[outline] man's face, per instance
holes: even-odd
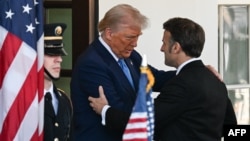
[[[161,47],[161,51],[164,53],[165,57],[165,64],[169,66],[174,66],[175,58],[174,59],[175,55],[173,52],[174,48],[173,47],[175,44],[176,43],[171,40],[171,33],[168,31],[164,31],[164,33],[162,41],[163,43]]]
[[[60,77],[60,73],[61,67],[62,57],[60,56],[54,56],[44,55],[44,66],[50,74],[51,75],[55,78],[59,78]],[[52,78],[48,77],[46,73],[43,74],[45,74],[45,78],[47,79],[51,79]]]
[[[120,58],[128,58],[133,50],[137,45],[137,43],[138,39],[141,34],[141,29],[140,27],[136,27],[126,26],[125,25],[121,27],[115,31],[112,31],[111,29],[110,40],[110,44],[109,44],[113,52]]]

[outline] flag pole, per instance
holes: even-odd
[[[143,54],[142,63],[141,64],[141,68],[140,66],[141,73],[146,74],[147,74],[148,80],[148,82],[146,87],[146,91],[148,94],[149,90],[153,87],[155,81],[154,77],[152,73],[148,67],[147,63],[147,59],[146,54]]]

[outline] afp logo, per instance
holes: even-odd
[[[233,138],[233,140],[242,141],[249,141],[250,133],[250,125],[228,125],[224,127],[223,136],[224,134],[224,141],[229,141],[229,140],[231,141]]]

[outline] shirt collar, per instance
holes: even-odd
[[[44,96],[47,92],[51,92],[49,93],[53,94],[53,86],[54,88],[53,84],[53,82],[48,90],[44,89]]]
[[[176,75],[178,75],[182,68],[189,63],[194,61],[201,60],[198,58],[192,58],[188,60],[183,63],[177,68]]]
[[[113,57],[117,62],[119,59],[113,52],[111,49],[111,47],[103,40],[101,36],[99,36],[99,40],[101,43],[108,51]]]

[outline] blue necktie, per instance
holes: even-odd
[[[131,74],[130,73],[129,69],[126,64],[124,60],[125,59],[119,59],[118,62],[123,71],[130,83],[133,88],[134,88],[134,86]]]

